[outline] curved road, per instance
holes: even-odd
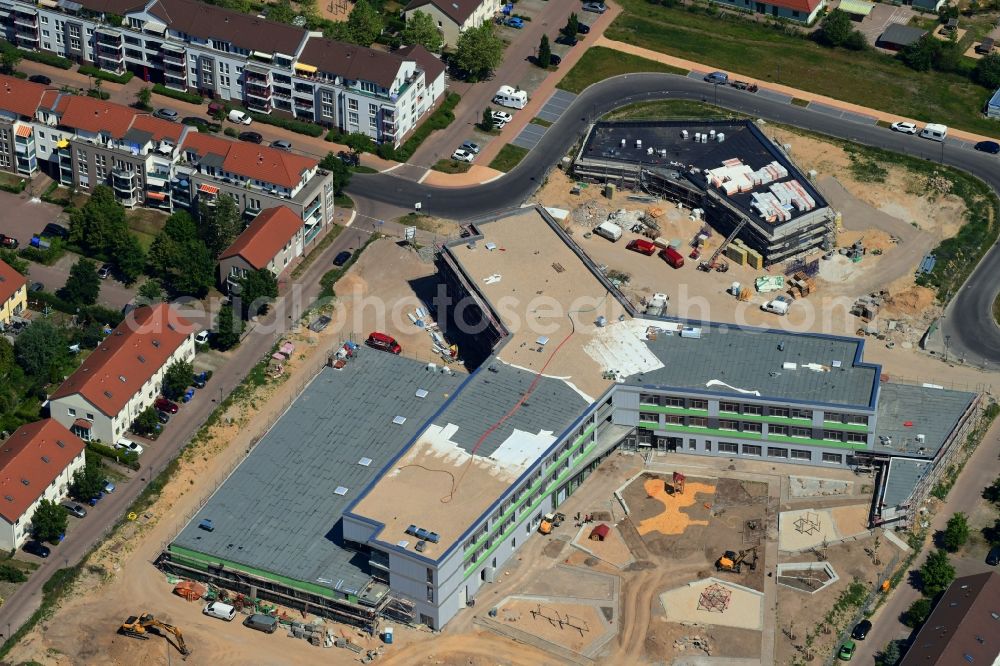
[[[348,189],[349,194],[385,204],[420,203],[423,211],[436,216],[458,219],[481,216],[522,203],[532,195],[551,167],[578,141],[589,124],[611,110],[641,100],[685,99],[709,102],[731,110],[847,140],[947,164],[978,176],[1000,195],[1000,161],[995,157],[949,141],[944,144],[897,133],[873,124],[863,124],[721,85],[714,91],[712,85],[693,78],[667,74],[642,73],[618,76],[595,84],[583,91],[555,124],[548,128],[541,140],[513,171],[494,181],[466,188],[447,188],[427,186],[389,174],[355,175]],[[947,308],[942,327],[951,355],[988,368],[1000,363],[1000,330],[993,320],[992,305],[1000,289],[1000,253],[993,246]]]

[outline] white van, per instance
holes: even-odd
[[[920,133],[920,137],[940,142],[945,140],[948,130],[947,126],[940,124],[931,123],[926,125]]]
[[[769,301],[761,306],[761,309],[765,311],[780,315],[786,315],[789,308],[789,303],[785,300],[781,298]]]
[[[228,117],[228,121],[238,124],[250,125],[252,122],[252,118],[247,114],[239,110],[234,109],[229,112]]]
[[[616,224],[606,221],[599,225],[594,229],[594,233],[607,239],[613,242],[615,242],[621,238],[623,233],[622,228]]]
[[[512,86],[505,85],[500,87],[493,99],[493,103],[503,106],[518,109],[523,109],[529,100],[526,92],[522,90],[515,90]]]
[[[203,613],[206,615],[227,621],[231,621],[235,618],[236,610],[233,606],[220,602],[211,602],[204,607]]]

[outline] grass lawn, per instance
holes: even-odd
[[[993,305],[993,316],[995,320],[1000,325],[1000,295],[999,293]]]
[[[573,68],[562,78],[557,87],[577,94],[591,84],[617,75],[638,72],[657,72],[687,74],[686,70],[603,47],[593,47],[588,49]]]
[[[535,117],[530,120],[530,124],[535,124],[544,127],[550,127],[553,123],[549,121],[539,117]]]
[[[337,207],[353,209],[356,206],[352,198],[345,194],[336,195],[334,199],[334,203]]]
[[[471,163],[444,158],[439,160],[430,168],[434,170],[445,173],[453,174],[460,173],[465,173],[471,168]]]
[[[378,171],[371,167],[360,165],[352,167],[351,168],[352,173],[371,174],[378,173]]]
[[[137,208],[126,212],[126,220],[129,228],[137,237],[144,250],[148,251],[158,233],[164,227],[167,215],[161,211],[145,208]]]
[[[412,212],[394,220],[399,224],[403,226],[411,226],[421,230],[433,232],[439,232],[438,226],[430,216],[425,214]]]
[[[499,171],[507,172],[513,169],[529,152],[527,149],[511,144],[506,144],[488,166]]]
[[[704,103],[685,100],[668,100],[662,101],[639,102],[617,109],[606,115],[603,119],[610,120],[642,120],[688,118],[731,118],[740,116],[727,110]]]
[[[703,63],[707,66],[737,73],[763,81],[773,81],[881,110],[995,135],[1000,132],[996,122],[980,117],[980,111],[991,92],[956,74],[913,71],[892,57],[872,50],[861,52],[825,48],[803,37],[730,15],[709,16],[702,12],[654,5],[644,0],[620,0],[624,10],[604,34],[609,38]],[[598,70],[593,61],[585,66],[586,56],[573,71],[580,70],[579,78],[589,81],[608,76],[605,71],[588,78],[584,73],[587,69]],[[566,89],[575,90],[579,80],[573,77]]]

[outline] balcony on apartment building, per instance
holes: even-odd
[[[179,67],[186,70],[186,50],[181,46],[169,43],[163,43],[161,46],[161,57],[164,65]]]
[[[188,82],[186,70],[180,69],[173,69],[169,66],[163,69],[164,79],[164,83],[166,87],[179,90],[186,90]]]
[[[114,47],[121,47],[124,43],[124,33],[120,30],[103,26],[99,26],[94,29],[95,42],[98,46],[103,45]]]
[[[269,85],[272,81],[270,69],[249,63],[244,67],[244,81],[248,83],[253,82],[259,85]]]
[[[112,170],[112,186],[116,197],[123,206],[133,206],[137,204],[139,191],[138,182],[138,175],[136,172],[119,169]]]
[[[37,10],[29,9],[19,7],[14,10],[14,26],[37,28],[38,26],[38,14]]]

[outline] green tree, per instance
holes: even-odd
[[[932,598],[947,588],[955,578],[955,569],[950,563],[946,552],[939,549],[928,554],[927,558],[920,570],[920,576],[923,592],[926,597]]]
[[[242,229],[242,223],[239,210],[234,200],[228,196],[220,196],[213,206],[202,200],[200,207],[200,227],[201,237],[213,257],[218,257],[224,250],[230,246]]]
[[[910,68],[919,71],[928,71],[935,67],[939,60],[942,49],[942,42],[931,35],[925,35],[917,41],[902,48],[897,57]]]
[[[278,288],[276,279],[273,273],[267,269],[260,269],[250,273],[239,281],[240,287],[239,297],[243,317],[249,319],[260,314],[266,313],[269,302],[278,296]]]
[[[541,37],[537,52],[537,63],[539,67],[546,69],[550,66],[552,54],[548,36],[544,34]]]
[[[421,45],[431,52],[439,52],[443,45],[443,38],[430,14],[420,11],[415,11],[408,19],[401,35],[403,43],[407,45]]]
[[[998,476],[991,485],[983,489],[982,494],[982,498],[996,505],[1000,508],[1000,476]]]
[[[364,46],[370,46],[380,35],[384,27],[382,17],[374,7],[366,0],[357,0],[346,22],[348,34],[352,42]]]
[[[159,420],[156,411],[153,407],[148,407],[140,413],[131,426],[131,431],[142,436],[148,436],[154,434],[159,428]]]
[[[480,125],[480,129],[485,132],[491,132],[494,128],[495,122],[494,124],[493,112],[492,108],[488,108],[484,109]]]
[[[577,14],[574,11],[569,17],[566,24],[562,30],[564,34],[571,37],[575,37],[579,31],[579,19]]]
[[[20,367],[31,377],[42,383],[47,383],[58,370],[65,365],[69,354],[65,337],[61,331],[48,321],[38,320],[17,336],[14,347],[15,358]]]
[[[901,658],[901,654],[900,641],[894,640],[889,642],[886,646],[880,653],[876,655],[876,666],[897,666]]]
[[[14,48],[9,48],[0,53],[0,71],[5,74],[13,74],[15,71],[22,58],[18,49]]]
[[[182,395],[187,388],[191,384],[194,372],[192,364],[188,361],[179,360],[174,362],[169,366],[164,374],[162,389],[163,394],[169,397],[174,397]]]
[[[333,152],[329,152],[320,163],[321,168],[330,172],[332,177],[335,194],[340,195],[349,184],[352,176],[352,172],[348,166],[337,156]]]
[[[61,535],[65,534],[68,522],[68,513],[59,504],[43,498],[31,518],[32,530],[35,537],[41,541],[47,541],[55,543]]]
[[[224,351],[236,346],[239,342],[242,328],[242,322],[236,315],[232,307],[228,305],[221,308],[218,314],[216,325],[216,333],[213,339],[215,346]]]
[[[991,53],[978,61],[973,72],[972,77],[975,82],[991,90],[1000,89],[1000,53]]]
[[[290,25],[296,16],[296,12],[288,0],[280,0],[267,8],[267,18],[272,21],[288,24]]]
[[[467,78],[471,81],[482,80],[495,70],[502,60],[504,45],[502,40],[495,34],[493,22],[485,22],[480,27],[468,29],[461,34],[456,45],[454,60],[455,64],[463,71],[467,73]]]
[[[113,246],[114,242],[128,233],[125,210],[115,199],[112,189],[105,185],[98,185],[94,189],[90,197],[83,207],[70,210],[69,223],[70,231],[69,240],[86,251],[96,253],[104,253]]]
[[[149,278],[139,288],[137,292],[137,296],[145,304],[157,303],[163,301],[163,290],[158,280],[154,278]]]
[[[69,303],[79,306],[93,305],[97,300],[100,291],[101,281],[97,274],[97,265],[92,261],[85,258],[79,258],[71,268],[66,283],[58,292],[58,296]]]
[[[99,459],[88,457],[85,466],[74,473],[69,489],[71,496],[81,501],[88,501],[92,498],[97,497],[104,488],[104,473],[102,465]]]
[[[0,563],[0,580],[13,583],[18,583],[26,581],[27,577],[23,571],[16,566],[8,562]]]
[[[146,254],[137,236],[132,233],[127,233],[117,237],[112,241],[107,249],[107,254],[114,264],[118,275],[126,285],[131,285],[139,278],[146,264]]]
[[[956,552],[967,542],[970,532],[966,514],[959,512],[953,515],[948,521],[942,536],[942,542],[946,550],[950,552]]]
[[[190,215],[182,211],[169,216],[163,229],[157,236],[150,248],[148,263],[150,270],[159,280],[161,285],[173,293],[183,295],[203,296],[214,283],[215,275],[215,260],[205,243],[198,236],[198,229]]]
[[[854,27],[850,17],[847,13],[836,8],[828,14],[821,22],[819,29],[815,31],[814,36],[815,40],[821,44],[832,47],[843,46],[854,31]]]
[[[363,152],[374,152],[375,145],[372,139],[367,135],[357,132],[353,132],[345,136],[344,143],[356,156]]]
[[[4,248],[0,248],[0,260],[7,264],[17,272],[25,276],[29,274],[30,265],[28,261],[18,256],[14,250]]]
[[[916,628],[922,625],[929,615],[932,607],[931,600],[925,597],[922,597],[913,602],[906,612],[905,611],[901,619],[904,625],[911,628]]]

